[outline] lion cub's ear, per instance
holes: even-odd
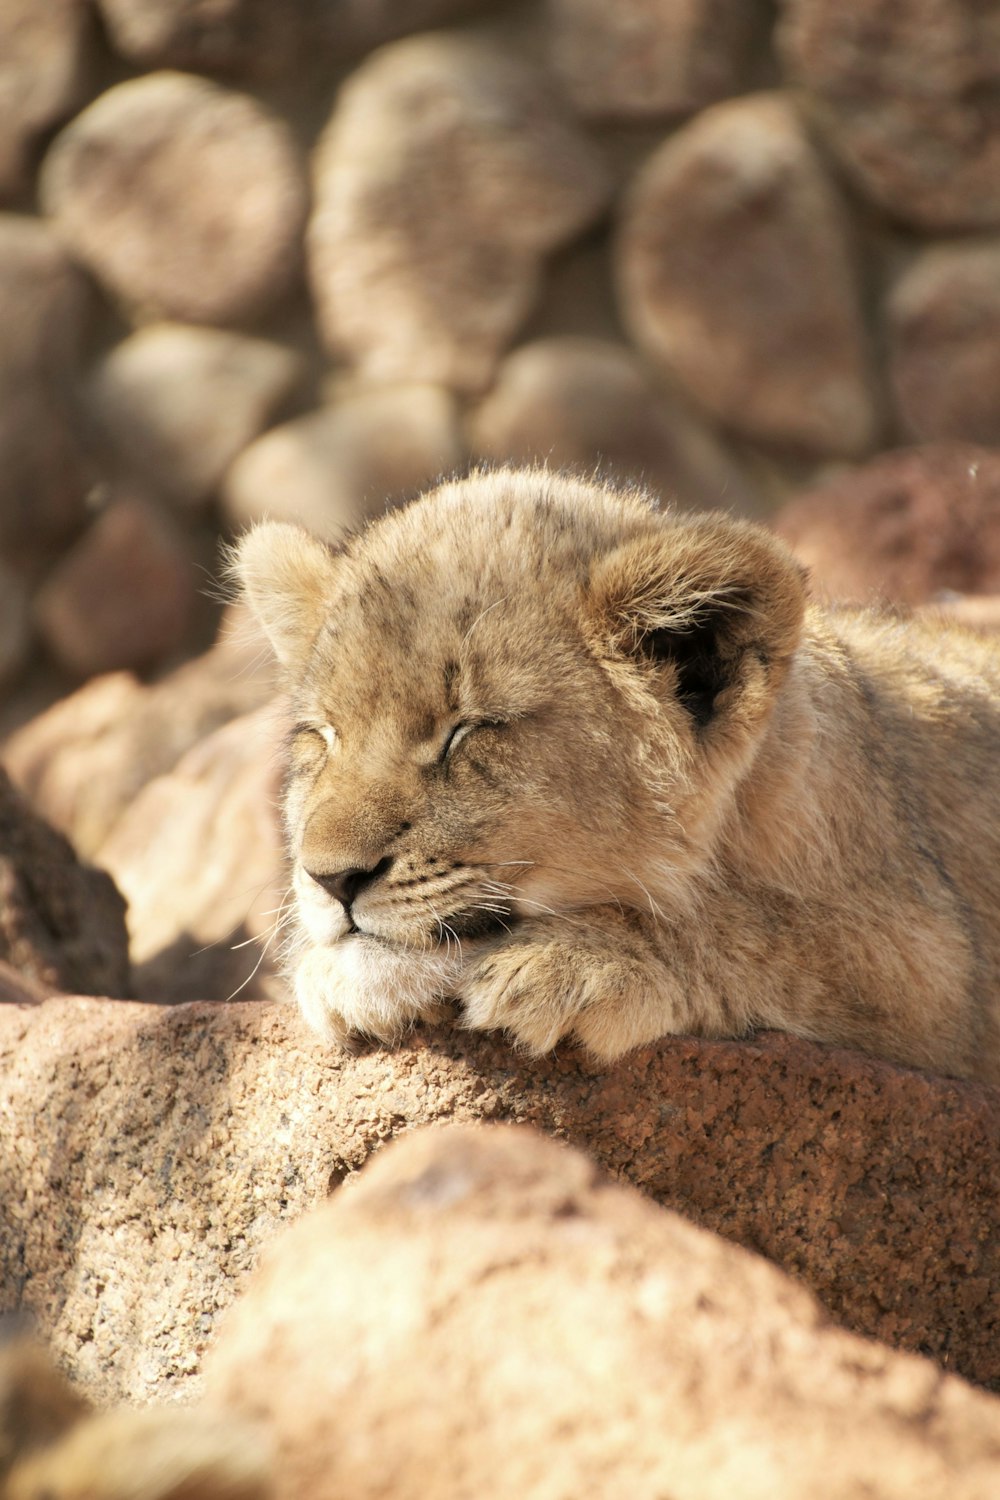
[[[748,725],[767,709],[800,638],[806,598],[804,572],[784,545],[761,527],[720,516],[665,519],[662,527],[624,544],[597,562],[591,573],[589,595],[591,619],[602,649],[612,654],[661,663],[672,672],[673,692],[699,728],[707,727],[722,711]]]
[[[235,544],[229,562],[229,571],[266,633],[279,661],[293,672],[301,668],[321,626],[338,570],[331,550],[303,530],[290,524],[265,522],[244,534]]]

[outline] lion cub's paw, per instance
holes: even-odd
[[[537,1056],[550,1050],[563,1038],[573,1034],[599,1060],[612,1061],[630,1049],[670,1029],[662,1016],[650,1018],[650,998],[656,988],[654,978],[631,958],[588,949],[569,937],[544,935],[507,941],[466,971],[457,988],[464,1005],[464,1025],[473,1029],[499,1029],[508,1033],[516,1043]]]
[[[453,991],[458,963],[448,955],[415,953],[390,949],[363,935],[351,935],[332,946],[307,949],[295,970],[294,987],[299,1008],[310,1027],[330,1042],[349,1048],[355,1035],[364,1035],[389,1044],[398,1041],[416,1020],[433,1021],[445,1018],[451,1010],[441,997]]]

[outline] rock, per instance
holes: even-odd
[[[811,94],[816,119],[831,147],[868,199],[905,222],[929,231],[972,228],[1000,223],[1000,121],[993,100],[1000,81],[1000,13],[976,0],[901,0],[889,8],[877,0],[845,5],[835,0],[785,0],[778,35],[788,77]]]
[[[241,529],[265,517],[295,522],[332,542],[367,518],[414,496],[459,466],[463,457],[455,400],[445,389],[428,385],[412,385],[357,392],[269,431],[243,451],[227,474],[222,493],[222,509],[233,528]]]
[[[948,439],[1000,446],[1000,239],[936,247],[922,252],[894,286],[888,304],[891,384],[905,429],[918,440]]]
[[[55,659],[73,675],[84,677],[126,668],[150,666],[163,659],[181,643],[194,604],[196,583],[193,561],[182,540],[151,505],[126,496],[111,503],[50,573],[35,599],[34,614],[38,630]]]
[[[469,423],[473,456],[493,462],[542,463],[590,476],[598,471],[612,482],[639,482],[664,498],[692,507],[727,505],[745,513],[757,509],[753,493],[735,463],[699,419],[655,388],[638,361],[624,345],[597,339],[557,337],[522,345],[505,358],[494,388],[473,413]]]
[[[170,771],[148,782],[122,814],[94,856],[126,898],[134,996],[163,1003],[206,996],[254,998],[274,991],[275,955],[281,952],[287,884],[283,877],[283,847],[276,810],[280,793],[280,751],[283,727],[276,709],[270,705],[223,725],[187,751]]]
[[[100,424],[136,475],[154,487],[156,493],[186,507],[211,498],[232,460],[267,427],[304,379],[304,359],[292,349],[261,339],[219,330],[161,323],[139,330],[109,352],[94,371],[87,387],[91,405]]]
[[[69,248],[113,294],[143,313],[194,322],[230,322],[258,315],[287,291],[299,267],[301,233],[305,211],[305,186],[297,153],[288,126],[248,96],[187,74],[161,72],[118,84],[90,105],[56,138],[44,161],[40,181],[41,199]]]
[[[551,31],[551,54],[554,67],[577,110],[585,116],[630,121],[694,111],[745,88],[753,46],[764,31],[764,8],[753,0],[690,0],[681,6],[665,6],[658,0],[618,0],[614,7],[597,0],[549,0],[546,7]]]
[[[0,1311],[21,1305],[34,1315],[64,1367],[97,1398],[137,1400],[196,1391],[199,1363],[220,1311],[230,1304],[280,1223],[302,1216],[392,1136],[436,1120],[528,1122],[585,1147],[602,1166],[695,1221],[776,1261],[813,1290],[838,1322],[902,1348],[921,1351],[975,1381],[1000,1386],[1000,1312],[994,1292],[1000,1276],[1000,1094],[985,1087],[912,1073],[872,1059],[771,1034],[741,1043],[666,1040],[601,1072],[568,1048],[540,1061],[519,1057],[499,1038],[447,1029],[415,1033],[405,1047],[350,1055],[324,1050],[290,1007],[266,1002],[165,1006],[59,998],[31,1008],[0,1007],[0,1107],[10,1124],[0,1161]],[[394,1336],[390,1301],[377,1328]]]
[[[89,57],[90,19],[86,7],[75,0],[5,0],[0,10],[0,200],[15,196],[25,188],[35,141],[44,131],[69,114],[83,99],[89,80]]]
[[[124,671],[95,679],[24,726],[4,745],[2,758],[10,774],[37,810],[69,837],[80,852],[91,859],[147,781],[168,772],[192,746],[231,719],[270,700],[274,690],[274,671],[247,624],[242,606],[232,612],[215,647],[181,667],[149,687]]]
[[[91,309],[91,294],[82,274],[74,267],[54,235],[42,222],[24,215],[0,214],[0,326],[4,330],[0,348],[0,550],[7,560],[31,568],[65,544],[84,523],[87,494],[96,476],[81,444],[73,389],[77,376],[81,343]],[[0,44],[0,77],[4,65]]]
[[[32,984],[84,993],[125,994],[128,980],[128,958],[123,901],[107,874],[80,864],[67,840],[31,811],[6,774],[0,768],[0,960]]]
[[[334,58],[362,53],[406,33],[437,25],[481,7],[482,0],[332,0],[296,0],[295,4],[276,5],[270,0],[224,0],[197,4],[181,0],[100,0],[100,6],[112,45],[124,57],[143,66],[189,68],[201,71],[271,76],[295,68],[317,52]]]
[[[430,382],[464,390],[487,386],[499,357],[534,303],[544,256],[595,220],[608,196],[609,180],[595,149],[562,112],[547,81],[512,56],[473,36],[432,34],[389,45],[365,62],[346,82],[315,157],[315,206],[308,237],[311,279],[322,336],[331,350],[356,362],[362,377],[383,382]]]
[[[899,604],[921,604],[948,590],[964,593],[1000,592],[1000,454],[969,445],[941,444],[889,452],[843,473],[791,500],[774,519],[774,527],[811,571],[815,591],[830,598],[858,601],[883,600]]]
[[[1000,1485],[1000,1404],[920,1359],[897,1354],[829,1327],[812,1297],[780,1272],[602,1178],[586,1157],[525,1131],[463,1128],[424,1132],[382,1152],[355,1186],[281,1236],[224,1328],[208,1369],[213,1400],[263,1423],[274,1435],[283,1494],[289,1499],[436,1500],[529,1495],[539,1500],[670,1496],[672,1500],[790,1500],[843,1500],[855,1496],[984,1500]]]
[[[817,455],[850,456],[864,453],[876,439],[877,416],[859,298],[842,206],[789,101],[777,94],[753,96],[710,108],[662,144],[639,172],[629,191],[618,235],[617,268],[623,315],[635,341],[679,380],[710,413],[750,440]]]

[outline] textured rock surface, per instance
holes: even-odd
[[[892,214],[925,230],[971,228],[1000,223],[1000,119],[994,102],[1000,81],[1000,12],[978,0],[898,0],[890,7],[878,0],[784,0],[780,40],[790,78],[810,90],[829,142],[867,196]]]
[[[920,439],[955,439],[991,445],[1000,444],[1000,240],[992,239],[964,245],[938,246],[922,253],[896,284],[889,299],[890,377],[899,414],[910,436]]]
[[[123,812],[94,857],[112,876],[128,904],[129,944],[133,967],[132,994],[141,999],[173,1002],[207,995],[255,997],[267,992],[276,950],[280,951],[284,895],[282,844],[276,813],[280,782],[280,746],[284,728],[275,709],[269,706],[231,721],[193,746],[169,772],[150,781]],[[264,954],[249,939],[275,937]]]
[[[0,959],[16,972],[43,986],[85,993],[126,994],[128,958],[123,901],[106,873],[82,865],[66,840],[33,812],[0,768]]]
[[[142,329],[109,351],[88,381],[89,404],[120,455],[156,492],[184,506],[209,499],[232,461],[268,425],[304,377],[304,360],[290,349],[268,341],[217,330],[164,323]]]
[[[147,782],[169,771],[188,749],[221,725],[269,700],[273,693],[273,671],[248,626],[241,625],[242,612],[237,610],[225,621],[218,645],[153,685],[145,686],[124,671],[97,678],[24,726],[3,745],[1,758],[29,801],[87,857],[93,857],[119,817]]]
[[[692,111],[738,91],[745,85],[752,44],[764,28],[764,10],[757,0],[686,0],[683,4],[664,5],[661,0],[617,0],[613,6],[602,0],[547,0],[553,64],[577,110],[587,116],[632,120]]]
[[[58,663],[80,678],[100,673],[155,664],[180,645],[194,605],[197,581],[193,562],[182,539],[154,507],[128,496],[113,501],[51,571],[36,599],[34,613],[38,630]]]
[[[431,1131],[392,1147],[366,1170],[358,1185],[281,1237],[226,1326],[208,1368],[212,1397],[267,1424],[276,1438],[281,1495],[287,1499],[458,1500],[473,1494],[563,1500],[578,1496],[746,1500],[852,1500],[858,1496],[985,1500],[1000,1486],[1000,1404],[914,1357],[904,1357],[829,1327],[811,1297],[774,1269],[604,1180],[587,1159],[524,1131]]]
[[[227,322],[259,312],[286,291],[299,264],[299,241],[305,210],[305,184],[288,126],[248,96],[186,74],[162,72],[118,84],[89,106],[59,135],[46,156],[39,185],[43,203],[71,250],[113,294],[141,310],[192,322]]]
[[[86,7],[77,0],[5,0],[0,9],[0,199],[25,187],[29,160],[36,137],[70,111],[80,100],[87,86],[90,19]]]
[[[673,1041],[636,1053],[608,1072],[591,1069],[569,1049],[540,1063],[518,1058],[499,1040],[441,1029],[395,1051],[333,1056],[306,1033],[293,1010],[264,1002],[164,1007],[70,999],[24,1009],[0,1007],[0,1108],[11,1123],[0,1158],[0,1285],[5,1309],[18,1302],[33,1310],[66,1367],[99,1396],[141,1399],[187,1388],[214,1326],[280,1222],[301,1216],[393,1134],[434,1121],[508,1120],[535,1124],[586,1147],[601,1164],[688,1217],[773,1259],[811,1287],[839,1321],[983,1382],[1000,1383],[996,1288],[1000,1265],[1000,1096],[986,1089],[905,1072],[863,1057],[771,1035],[744,1044]]]
[[[473,413],[468,427],[475,457],[494,462],[543,463],[591,475],[597,471],[611,480],[638,481],[667,499],[695,507],[726,504],[752,513],[756,502],[749,484],[715,438],[675,401],[656,389],[637,358],[623,345],[601,340],[568,337],[540,340],[513,351],[502,364],[495,387]]]
[[[52,233],[40,222],[25,215],[0,214],[0,422],[0,552],[13,561],[33,565],[66,542],[83,523],[87,491],[93,478],[74,427],[73,382],[77,373],[81,341],[92,301],[86,284]]]
[[[297,0],[293,3],[276,4],[271,0],[149,0],[100,0],[100,8],[116,51],[138,64],[271,75],[299,65],[317,50],[334,57],[365,51],[406,33],[442,23],[478,8],[477,0]]]
[[[810,569],[815,591],[832,598],[859,601],[878,599],[905,604],[921,604],[945,589],[965,593],[988,593],[1000,590],[1000,455],[975,446],[939,444],[884,454],[862,467],[845,472],[792,500],[776,517],[773,525]]]
[[[775,93],[714,106],[665,142],[638,173],[627,197],[616,250],[622,311],[635,342],[668,368],[711,413],[748,438],[812,453],[850,456],[863,452],[874,442],[877,423],[859,300],[844,214],[836,193],[790,102]]]
[[[417,384],[356,393],[271,430],[246,449],[227,474],[222,493],[222,509],[235,530],[265,518],[295,522],[331,541],[391,505],[412,497],[460,465],[463,455],[455,399],[440,387]]]
[[[330,348],[356,362],[363,376],[383,381],[425,381],[474,390],[487,384],[502,351],[535,301],[542,257],[596,219],[610,187],[595,148],[560,110],[548,83],[519,60],[471,37],[442,34],[415,38],[383,48],[356,71],[341,91],[333,117],[316,151],[315,208],[309,231],[310,270],[320,329]]]

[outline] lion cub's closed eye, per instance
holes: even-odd
[[[299,931],[294,983],[305,1016],[335,1041],[359,1032],[389,1040],[457,998],[465,1026],[501,1029],[534,1053],[572,1036],[603,1060],[669,1033],[737,1036],[766,1025],[957,1073],[1000,1079],[1000,665],[994,645],[956,628],[809,607],[801,569],[764,529],[724,517],[661,513],[642,497],[535,471],[500,471],[449,484],[377,522],[336,553],[291,526],[262,525],[240,540],[234,569],[287,674],[298,728],[291,741],[285,811]]]

